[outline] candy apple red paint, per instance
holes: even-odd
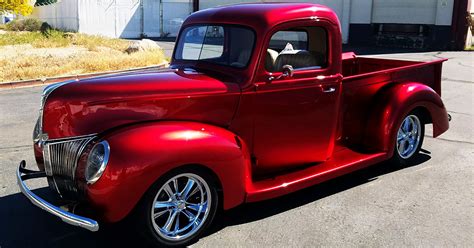
[[[183,23],[169,69],[152,72],[118,74],[51,85],[44,90],[40,114],[34,133],[34,149],[39,171],[27,170],[23,161],[16,173],[21,190],[33,203],[70,224],[97,231],[101,222],[118,222],[130,214],[153,243],[165,245],[184,245],[195,241],[210,224],[218,208],[229,209],[244,203],[265,200],[293,192],[386,160],[399,164],[409,164],[417,155],[423,142],[425,124],[432,123],[434,138],[449,129],[448,115],[441,99],[441,69],[443,60],[421,62],[358,57],[352,53],[342,53],[340,24],[334,11],[324,6],[311,4],[266,3],[234,5],[208,9],[194,13]],[[44,200],[29,190],[24,180],[46,176],[51,189],[58,197],[71,202],[61,208]]]

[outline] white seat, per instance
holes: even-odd
[[[298,69],[296,68],[312,67],[319,66],[318,62],[315,56],[308,51],[304,50],[291,50],[289,51],[284,51],[278,55],[277,59],[276,59],[274,67],[275,71],[279,71],[284,65],[291,65],[293,68]]]

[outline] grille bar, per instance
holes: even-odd
[[[61,195],[71,192],[76,193],[77,191],[77,187],[74,180],[77,163],[85,147],[96,136],[84,136],[63,140],[49,141],[45,143],[43,152],[45,164],[45,169],[47,176],[51,177],[52,180],[48,180],[50,187],[57,191]]]

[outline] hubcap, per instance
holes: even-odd
[[[418,117],[414,115],[408,115],[403,121],[398,131],[397,138],[397,149],[399,156],[405,159],[410,158],[416,151],[418,147],[420,140],[421,134],[421,126],[420,121]]]
[[[186,238],[197,232],[203,225],[207,218],[212,201],[209,187],[205,180],[196,174],[187,173],[176,176],[167,181],[159,190],[154,199],[151,211],[151,217],[154,229],[159,236],[167,240],[178,241]]]

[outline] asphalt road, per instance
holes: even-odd
[[[442,52],[444,53],[392,54],[382,56],[408,59],[429,60],[438,57],[449,58],[443,69],[443,99],[453,119],[450,130],[437,139],[431,138],[431,127],[427,128],[427,136],[423,145],[424,153],[415,165],[405,168],[397,168],[382,163],[361,171],[280,198],[258,203],[247,204],[223,213],[208,234],[193,246],[200,247],[230,247],[243,246],[254,247],[321,246],[356,247],[451,246],[473,247],[474,241],[474,158],[473,104],[474,94],[474,53],[462,52]],[[34,163],[31,146],[31,135],[37,114],[42,86],[0,91],[0,247],[137,247],[145,247],[146,243],[123,225],[101,227],[101,231],[93,233],[63,223],[58,219],[33,206],[20,194],[15,181],[15,171],[19,161],[25,158],[31,167]],[[33,188],[45,186],[46,182],[38,180],[30,184]],[[48,190],[38,189],[43,193]]]

